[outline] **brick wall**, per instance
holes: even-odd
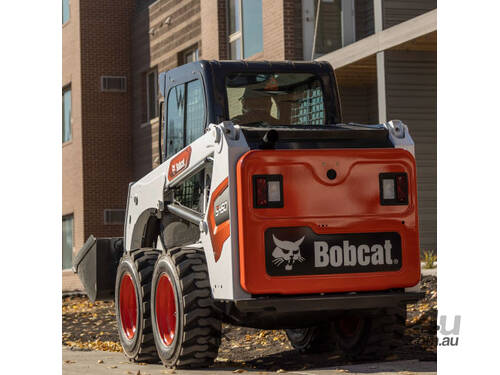
[[[220,60],[229,59],[227,22],[227,9],[226,0],[203,0],[201,3],[201,18],[203,21],[201,24],[201,39],[202,51],[201,58],[209,60],[213,59]]]
[[[274,60],[283,60],[285,57],[284,34],[284,0],[262,0],[263,12],[263,55],[258,57],[257,59]]]
[[[293,0],[284,0],[284,42],[285,54],[284,58],[287,60],[303,60],[302,29],[302,2]]]
[[[302,29],[301,2],[293,0],[262,0],[263,4],[263,51],[252,56],[247,60],[302,60]],[[227,23],[227,2],[223,0],[203,0],[201,4],[202,29],[201,41],[203,48],[202,59],[218,59],[222,60],[229,59]]]
[[[250,60],[270,60],[274,61],[287,60],[303,60],[302,51],[302,27],[301,2],[292,0],[262,0],[263,4],[263,53],[252,57]]]
[[[134,0],[110,0],[104,1],[80,0],[81,69],[82,149],[84,220],[84,232],[85,238],[92,234],[98,237],[123,236],[123,225],[104,225],[104,210],[108,208],[115,209],[125,208],[129,181],[132,177],[131,168],[132,158],[130,122],[131,114],[130,56],[131,34],[130,28],[135,2]],[[102,75],[125,76],[128,82],[127,93],[101,92],[101,79]]]

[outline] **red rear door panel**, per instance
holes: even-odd
[[[400,149],[342,149],[322,150],[252,150],[241,157],[237,166],[239,243],[241,282],[243,289],[252,294],[297,294],[378,290],[413,286],[418,282],[420,275],[415,159],[408,151]],[[400,237],[402,264],[389,270],[365,272],[363,267],[350,269],[345,273],[332,273],[333,268],[325,267],[325,274],[315,269],[314,274],[297,275],[293,268],[288,272],[281,272],[280,276],[270,275],[272,266],[268,259],[266,267],[265,233],[271,228],[278,228],[277,233],[292,233],[295,228],[299,228],[297,233],[310,233],[314,236],[329,238],[337,237],[330,235],[342,234],[354,244],[361,233],[374,238],[382,238],[386,232],[393,238]],[[283,176],[283,198],[284,204],[282,208],[253,208],[252,175],[278,174]],[[409,205],[386,206],[380,204],[379,173],[404,172],[408,174]],[[303,254],[313,255],[314,242],[307,240],[298,245]],[[335,169],[337,176],[333,181],[327,177],[328,169]],[[299,241],[302,235],[298,235],[288,241]],[[268,254],[271,250],[269,241],[273,241],[268,233]],[[287,241],[283,246],[293,246]],[[314,261],[306,259],[305,263]]]

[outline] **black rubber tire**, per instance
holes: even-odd
[[[153,336],[151,320],[150,305],[151,281],[155,263],[162,251],[149,248],[133,250],[123,256],[118,267],[115,286],[115,305],[117,325],[120,340],[125,356],[131,361],[152,363],[158,361],[158,357],[155,346]],[[132,339],[128,339],[125,334],[121,323],[120,304],[119,302],[121,281],[123,277],[127,273],[131,276],[134,286],[137,302],[137,326],[135,335]]]
[[[332,335],[329,323],[324,325],[300,329],[287,329],[285,330],[287,337],[293,348],[303,353],[321,353],[334,351],[336,347],[334,338]]]
[[[341,332],[339,325],[340,317],[334,320],[332,327],[332,331],[338,346],[340,350],[346,358],[356,360],[362,360],[383,359],[393,354],[394,349],[401,345],[403,340],[406,320],[406,306],[402,307],[378,310],[360,317],[363,321],[362,328],[352,337],[346,337]]]
[[[208,367],[217,356],[221,338],[221,321],[214,308],[205,256],[202,249],[186,248],[173,249],[158,259],[153,274],[151,300],[151,307],[154,338],[158,354],[164,365],[168,367],[183,368],[201,368]],[[157,286],[160,276],[166,273],[173,285],[176,304],[176,330],[172,343],[167,346],[162,340],[158,331],[155,302]]]

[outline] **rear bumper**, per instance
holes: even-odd
[[[266,297],[244,300],[235,301],[235,305],[238,310],[243,313],[258,312],[294,313],[340,311],[351,310],[360,310],[396,307],[403,304],[413,303],[424,297],[425,293],[417,292],[370,292],[366,293],[339,293],[327,295],[292,296],[282,297]]]

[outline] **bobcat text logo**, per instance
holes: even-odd
[[[168,176],[168,180],[170,181],[176,177],[180,173],[185,170],[189,166],[192,149],[189,145],[185,150],[182,151],[173,158],[170,163],[169,167]]]
[[[185,159],[182,159],[182,160],[178,162],[173,164],[172,167],[172,174],[174,174],[179,171],[181,171],[184,167],[185,169],[186,164]]]
[[[364,244],[357,246],[348,244],[350,242],[344,239],[342,247],[337,245],[330,247],[327,242],[321,241],[314,241],[314,248],[315,260],[314,267],[325,267],[329,265],[333,267],[352,266],[384,265],[385,264],[390,265],[398,263],[398,259],[393,259],[391,254],[392,248],[391,241],[386,240],[384,245],[379,244],[375,244],[371,246]]]
[[[304,241],[305,236],[298,240],[294,242],[290,241],[282,241],[277,238],[273,234],[273,241],[276,246],[271,255],[275,258],[272,261],[275,266],[279,266],[285,262],[285,270],[289,271],[293,269],[293,264],[296,262],[302,262],[306,259],[301,256],[300,249],[300,244]]]

